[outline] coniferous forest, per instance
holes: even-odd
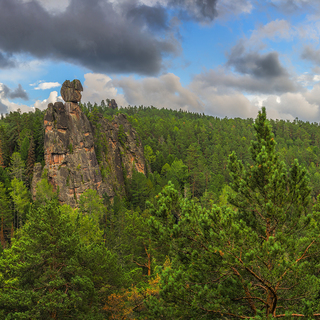
[[[254,119],[223,119],[202,114],[149,107],[134,107],[111,109],[102,101],[101,105],[82,104],[81,108],[88,118],[94,120],[98,113],[111,120],[118,113],[125,113],[141,139],[147,164],[147,175],[134,171],[131,179],[125,179],[125,193],[110,200],[107,196],[100,198],[94,189],[84,192],[78,202],[77,208],[59,204],[57,193],[44,177],[38,184],[36,197],[32,198],[30,191],[34,164],[39,162],[44,166],[44,111],[37,110],[32,113],[11,112],[0,119],[0,319],[207,319],[292,319],[296,318],[313,319],[320,317],[320,200],[318,196],[320,192],[320,124],[300,121],[268,120],[264,107]]]

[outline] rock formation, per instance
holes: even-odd
[[[100,115],[96,125],[93,126],[95,139],[95,144],[101,146],[99,152],[98,157],[103,169],[102,174],[107,185],[115,190],[119,190],[120,192],[124,192],[123,188],[125,182],[125,178],[130,179],[132,176],[133,169],[146,175],[146,167],[144,157],[142,144],[135,130],[127,120],[126,116],[123,114],[118,114],[111,122]],[[108,189],[108,193],[112,193],[112,191]]]
[[[117,109],[118,107],[117,103],[116,103],[115,99],[110,99],[112,100],[108,103],[108,107],[112,109]]]
[[[49,181],[59,193],[60,202],[76,206],[82,193],[90,188],[96,190],[100,196],[107,194],[111,199],[117,194],[123,195],[125,191],[124,184],[126,178],[131,178],[133,168],[144,174],[146,170],[142,144],[135,131],[127,120],[125,115],[120,114],[110,121],[98,114],[95,120],[90,122],[76,102],[68,101],[64,104],[59,102],[49,104],[44,118],[45,136],[44,148],[45,152],[45,166],[42,171],[40,164],[35,165],[31,191],[35,197],[37,183],[45,172]],[[66,100],[78,100],[82,88],[81,83],[75,81],[65,81],[62,87],[61,94]]]
[[[68,102],[72,102],[77,103],[81,101],[81,91],[83,91],[83,89],[82,85],[80,81],[75,79],[75,80],[72,81],[66,80],[63,84],[60,92],[62,97],[64,101]]]

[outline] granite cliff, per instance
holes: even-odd
[[[82,193],[90,188],[96,190],[100,196],[107,194],[111,199],[117,194],[123,195],[125,191],[125,182],[127,178],[131,178],[134,169],[145,174],[146,170],[142,144],[135,130],[127,120],[126,116],[122,114],[116,115],[112,121],[105,119],[101,114],[96,114],[94,120],[89,121],[78,104],[81,98],[82,87],[79,80],[65,82],[62,87],[61,94],[66,103],[59,102],[49,104],[44,118],[45,138],[44,146],[45,154],[45,165],[42,169],[40,164],[35,164],[32,185],[32,192],[35,197],[37,183],[44,174],[55,190],[59,189],[59,202],[76,206]]]

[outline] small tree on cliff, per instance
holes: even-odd
[[[312,318],[319,316],[319,298],[320,281],[316,275],[319,255],[319,212],[310,213],[310,190],[306,171],[295,162],[289,170],[279,159],[275,149],[275,141],[266,117],[266,112],[263,108],[255,122],[256,141],[252,142],[251,154],[254,165],[245,167],[236,157],[234,153],[230,156],[229,165],[234,193],[229,200],[236,209],[228,207],[205,209],[190,201],[178,197],[177,193],[169,185],[158,198],[158,204],[152,211],[154,216],[150,221],[153,233],[153,239],[159,243],[169,243],[172,260],[172,268],[165,270],[161,276],[161,294],[162,301],[151,299],[149,303],[151,314],[150,319],[158,319],[162,317],[173,319],[187,318],[192,319],[241,319],[292,318],[300,316]]]

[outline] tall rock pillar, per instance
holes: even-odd
[[[95,152],[93,135],[91,126],[87,118],[81,110],[78,104],[81,98],[82,85],[78,79],[73,81],[65,81],[61,89],[61,95],[67,103],[57,102],[54,104],[49,104],[44,118],[45,134],[45,141],[44,145],[45,155],[45,168],[49,182],[53,185],[55,189],[59,189],[59,198],[60,202],[76,206],[79,198],[84,191],[90,188],[96,190],[102,196],[105,190]]]

